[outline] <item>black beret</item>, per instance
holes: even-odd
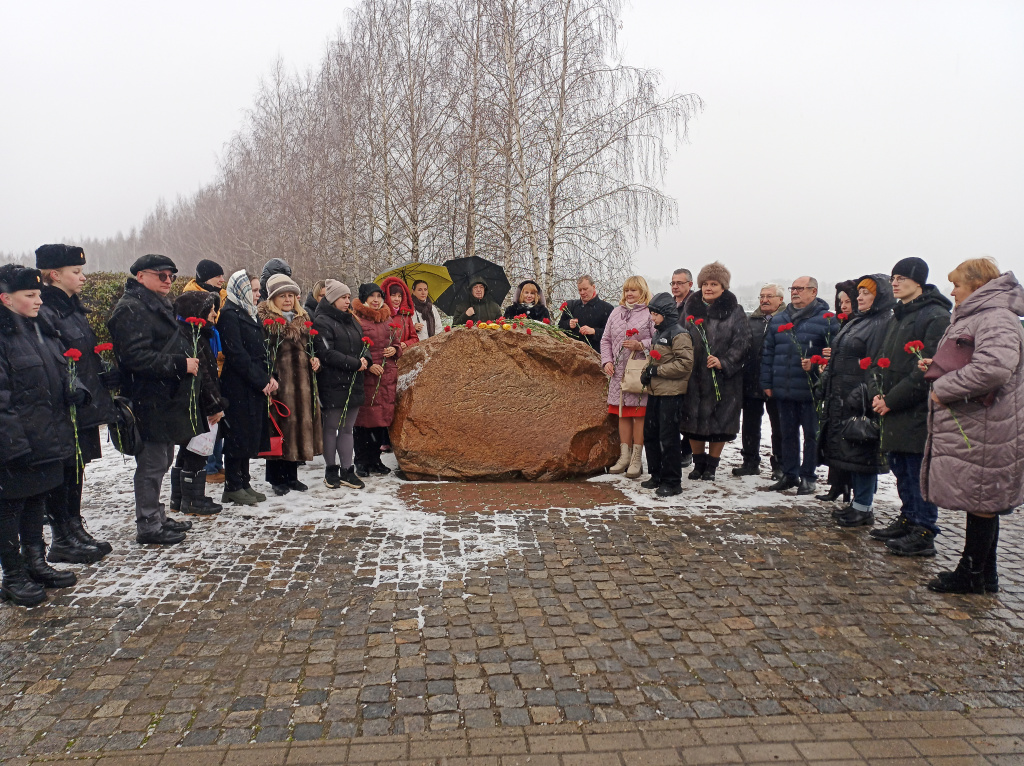
[[[224,270],[222,266],[214,261],[206,259],[201,259],[196,266],[196,276],[198,281],[205,282],[213,278],[224,275]]]
[[[58,244],[47,244],[35,249],[36,261],[36,268],[43,270],[50,270],[70,266],[80,266],[86,263],[84,252],[81,247]]]
[[[177,273],[177,269],[174,263],[169,257],[159,254],[146,254],[137,259],[130,268],[130,272],[133,276],[144,270],[150,270],[154,271],[169,270],[173,273]]]
[[[14,264],[8,264],[0,268],[0,292],[11,293],[26,290],[40,290],[42,286],[41,271]]]
[[[369,297],[375,293],[381,294],[383,298],[383,293],[379,285],[372,283],[366,283],[359,286],[359,300],[364,304],[369,298]]]

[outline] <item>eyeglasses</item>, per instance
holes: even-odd
[[[801,292],[812,288],[805,286],[800,287],[796,286],[795,286],[789,288],[790,292]]]
[[[669,283],[673,286],[681,286],[689,284],[692,284],[692,282],[686,281],[672,281]]]
[[[175,273],[153,271],[151,270],[143,270],[141,273],[151,274],[158,278],[162,282],[167,282],[171,283],[175,282],[177,277]]]
[[[898,285],[904,283],[908,278],[901,276],[893,276],[890,280],[890,284],[894,285]]]

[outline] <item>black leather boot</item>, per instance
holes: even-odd
[[[646,489],[656,489],[662,484],[659,476],[652,474],[648,480],[641,482],[640,486]]]
[[[112,547],[110,543],[98,540],[91,535],[85,527],[82,519],[80,515],[72,515],[67,521],[68,529],[69,533],[75,536],[79,541],[85,545],[95,547],[104,556],[112,552]]]
[[[720,458],[707,456],[706,458],[704,470],[700,478],[704,481],[715,481],[717,468],[719,467],[720,462]]]
[[[72,533],[67,520],[63,518],[51,519],[51,543],[46,557],[50,562],[57,563],[90,564],[99,561],[105,555],[97,547],[84,544]]]
[[[954,572],[944,572],[927,584],[928,589],[940,593],[973,594],[982,594],[986,592],[984,574],[983,570],[975,570],[970,556],[964,555]]]
[[[215,503],[205,495],[206,482],[205,480],[206,474],[205,470],[192,472],[181,470],[180,475],[180,484],[181,490],[180,509],[182,513],[194,515],[214,515],[220,512],[224,506]]]
[[[45,555],[45,545],[41,543],[22,545],[21,553],[25,563],[25,570],[29,578],[46,588],[61,588],[70,587],[76,584],[77,578],[74,572],[59,570],[53,568],[48,565]]]
[[[170,470],[170,499],[169,506],[171,510],[178,511],[181,509],[182,497],[182,492],[180,478],[182,470],[173,466]]]
[[[707,463],[707,454],[693,454],[693,468],[688,475],[689,480],[700,480],[703,476]]]
[[[732,469],[732,475],[739,477],[749,475],[755,476],[759,475],[759,463],[748,461],[744,461],[741,466],[736,467]]]
[[[31,579],[25,571],[23,559],[15,550],[9,557],[5,556],[3,562],[3,578],[0,584],[0,600],[9,601],[18,606],[31,607],[46,601],[45,589],[38,583]]]

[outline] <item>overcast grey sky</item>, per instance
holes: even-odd
[[[945,287],[944,274],[961,259],[989,253],[1006,269],[1024,270],[1024,143],[1018,134],[1024,122],[1024,3],[926,0],[767,2],[638,0],[624,14],[621,38],[627,63],[661,69],[667,88],[699,94],[707,106],[691,125],[690,141],[674,152],[666,187],[679,201],[680,222],[637,254],[637,271],[660,276],[679,264],[695,268],[717,257],[732,268],[735,282],[750,283],[809,272],[828,280],[889,268],[897,258],[917,254],[932,263],[935,282]],[[191,193],[215,174],[217,157],[250,104],[258,81],[279,54],[294,69],[316,65],[351,1],[187,2],[168,4],[113,2],[4,2],[0,8],[0,170],[0,251],[28,252],[42,242],[112,234],[138,224],[157,198]]]

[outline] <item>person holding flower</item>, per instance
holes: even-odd
[[[47,495],[64,482],[64,464],[75,455],[75,440],[70,407],[87,407],[90,394],[79,379],[72,386],[68,360],[56,329],[40,315],[42,279],[38,270],[10,264],[0,267],[0,453],[0,566],[3,572],[0,599],[22,606],[33,606],[46,600],[45,588],[70,587],[76,583],[76,574],[51,568],[46,562],[43,523]],[[66,351],[73,360],[80,356],[76,349]]]
[[[118,373],[107,369],[97,349],[102,348],[88,320],[89,313],[79,298],[87,280],[84,271],[86,259],[83,248],[61,244],[46,244],[35,250],[36,264],[42,275],[42,306],[39,314],[59,332],[63,344],[82,353],[76,365],[77,375],[93,397],[89,404],[75,408],[82,460],[72,457],[64,464],[64,481],[49,494],[46,502],[51,534],[48,558],[51,562],[90,563],[97,561],[112,551],[111,543],[97,540],[89,534],[82,519],[81,508],[85,464],[102,456],[100,427],[117,421],[110,390],[119,388]]]
[[[514,293],[513,303],[505,309],[504,317],[509,320],[522,315],[529,319],[542,322],[546,319],[550,321],[550,313],[545,303],[541,289],[537,282],[530,280],[525,280],[519,284]]]
[[[363,377],[364,395],[355,424],[354,439],[356,474],[361,477],[390,473],[390,469],[381,462],[381,447],[390,443],[388,429],[393,420],[397,392],[398,360],[402,354],[400,339],[403,329],[402,323],[394,319],[390,309],[385,303],[381,288],[372,282],[359,286],[359,299],[353,302],[353,311],[362,326],[363,333],[372,343],[369,349],[372,363]]]
[[[617,416],[620,442],[620,458],[608,469],[612,473],[625,473],[628,478],[638,478],[642,472],[642,458],[644,439],[644,419],[647,400],[647,393],[628,393],[621,390],[627,360],[638,354],[643,355],[650,346],[654,336],[655,327],[647,307],[651,294],[646,281],[641,276],[631,276],[624,282],[619,304],[610,314],[602,337],[601,352],[603,369],[609,377],[608,413]]]
[[[602,337],[609,317],[613,309],[612,305],[599,297],[597,286],[590,275],[582,275],[577,281],[578,300],[567,301],[561,311],[558,327],[571,337],[586,343],[600,353]]]
[[[934,540],[939,531],[937,505],[925,502],[921,494],[920,475],[927,435],[929,385],[918,365],[918,356],[933,357],[939,341],[949,324],[952,304],[934,285],[927,284],[929,266],[921,258],[909,257],[895,263],[890,281],[896,302],[879,355],[890,360],[890,367],[880,372],[881,391],[875,392],[871,408],[885,420],[881,435],[881,448],[896,479],[901,505],[900,513],[887,527],[870,531],[871,538],[884,541],[889,552],[905,556],[930,556],[935,554]],[[911,342],[921,342],[915,353],[904,350]]]
[[[314,338],[314,346],[321,363],[317,376],[322,409],[323,453],[326,465],[324,483],[330,488],[348,487],[359,490],[365,486],[354,471],[354,440],[353,431],[360,409],[365,401],[364,374],[373,360],[359,320],[351,311],[351,292],[347,285],[333,279],[327,279],[324,296],[317,307],[313,327],[317,334]]]
[[[644,441],[650,478],[640,485],[654,490],[659,498],[681,494],[682,460],[680,421],[683,403],[693,364],[693,345],[687,329],[680,325],[675,301],[671,293],[659,293],[651,301],[648,307],[656,330],[650,353],[651,360],[641,376],[641,381],[649,392],[644,422]]]
[[[255,490],[251,485],[250,460],[270,447],[269,416],[269,398],[278,392],[278,382],[272,374],[262,327],[259,322],[254,290],[259,290],[259,281],[241,270],[232,274],[227,283],[227,298],[217,323],[225,359],[221,379],[221,391],[229,403],[226,416],[229,425],[224,445],[225,482],[221,502],[242,505],[253,505],[266,500],[266,495]]]
[[[956,570],[943,572],[927,585],[933,591],[955,593],[978,593],[998,591],[997,549],[1000,518],[1024,502],[1024,335],[1019,318],[1024,314],[1024,289],[1012,272],[1001,273],[991,257],[963,261],[949,275],[955,305],[950,322],[932,358],[925,357],[919,364],[933,384],[929,402],[929,430],[921,473],[923,498],[943,508],[966,512],[966,533],[963,554]]]
[[[300,287],[285,274],[274,274],[267,281],[268,296],[257,308],[257,319],[263,328],[265,342],[272,347],[273,374],[279,385],[272,399],[283,404],[287,415],[283,416],[272,406],[270,416],[275,419],[283,437],[283,452],[281,457],[266,457],[266,480],[276,495],[282,496],[291,491],[305,491],[309,487],[298,479],[298,463],[309,461],[321,453],[323,442],[321,416],[314,394],[314,377],[321,364],[320,359],[310,353],[310,333],[313,323],[300,301]]]
[[[837,510],[833,515],[840,527],[870,526],[874,523],[873,500],[877,487],[877,475],[889,472],[878,439],[865,440],[852,438],[847,427],[852,419],[865,417],[876,422],[878,417],[871,407],[874,379],[884,371],[878,362],[882,345],[895,303],[888,276],[876,273],[858,280],[857,310],[831,341],[832,354],[822,377],[823,401],[819,441],[823,460],[830,468],[847,472],[852,486],[852,499],[849,505]]]
[[[226,402],[221,395],[218,373],[217,357],[212,349],[213,326],[218,314],[219,298],[218,294],[202,291],[183,292],[175,301],[174,310],[185,344],[199,359],[199,374],[177,389],[174,395],[175,400],[185,400],[190,410],[190,421],[197,427],[206,423],[211,429],[223,419]],[[170,508],[190,515],[215,515],[223,508],[205,495],[207,457],[196,454],[187,448],[191,438],[179,443],[175,460],[170,472]]]
[[[740,429],[740,415],[743,403],[743,369],[751,336],[746,315],[734,294],[730,292],[731,274],[723,264],[716,262],[703,266],[697,277],[698,290],[684,302],[684,320],[694,342],[693,370],[684,402],[681,430],[689,441],[693,454],[693,469],[688,476],[693,480],[714,481],[725,443],[735,439]]]

